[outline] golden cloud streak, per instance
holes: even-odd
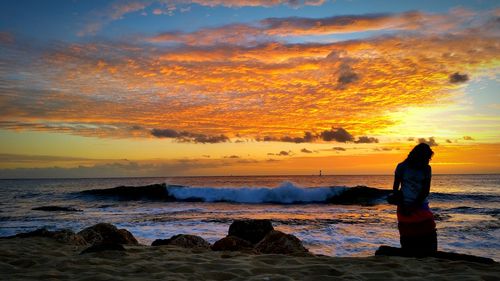
[[[149,132],[155,128],[165,128],[202,134],[252,137],[275,136],[302,136],[306,130],[317,133],[332,127],[343,128],[355,135],[373,134],[398,122],[387,114],[408,108],[448,102],[448,98],[459,85],[450,82],[450,75],[457,72],[466,73],[473,77],[485,69],[499,68],[499,36],[491,31],[483,33],[467,31],[446,35],[428,34],[405,35],[323,44],[290,44],[275,42],[248,47],[224,44],[211,47],[157,47],[111,43],[75,44],[55,49],[44,54],[44,61],[40,64],[17,66],[35,75],[24,81],[12,82],[9,88],[3,86],[1,128],[59,131],[82,135],[105,137],[151,136]],[[8,75],[3,71],[0,75],[4,81]],[[35,90],[32,85],[42,85]]]

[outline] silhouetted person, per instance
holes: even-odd
[[[398,164],[396,168],[393,189],[395,194],[398,194],[397,211],[398,227],[400,235],[400,241],[402,249],[411,253],[419,255],[423,255],[430,254],[437,251],[437,238],[436,227],[432,213],[429,207],[427,198],[430,192],[431,174],[431,169],[429,162],[433,155],[431,147],[423,142],[415,146],[404,161]]]

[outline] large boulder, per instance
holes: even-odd
[[[274,229],[270,220],[261,220],[255,219],[257,220],[236,220],[229,226],[228,236],[235,236],[255,244],[262,240],[268,233]]]
[[[13,236],[5,237],[6,238],[21,238],[38,237],[42,237],[51,238],[56,240],[60,242],[75,245],[87,245],[87,241],[80,235],[76,234],[72,231],[68,229],[57,230],[55,231],[50,231],[44,228],[42,228],[30,232],[20,233]]]
[[[125,229],[119,229],[115,226],[111,224],[107,223],[100,223],[84,229],[77,234],[81,235],[89,244],[114,244],[112,243],[121,244],[127,244],[136,245],[139,243],[135,238],[130,232]]]
[[[206,249],[210,249],[210,243],[205,240],[201,237],[193,235],[185,234],[178,234],[180,235],[175,235],[168,239],[158,239],[154,241],[151,245],[152,246],[171,245],[179,247],[188,248]]]
[[[215,242],[211,247],[213,251],[247,251],[252,250],[253,246],[251,242],[248,241],[235,236],[227,236]]]
[[[255,250],[261,253],[268,254],[307,254],[308,250],[304,247],[299,239],[293,235],[284,233],[280,231],[273,230],[269,233],[255,246]]]

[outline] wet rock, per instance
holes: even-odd
[[[171,245],[186,248],[210,249],[210,243],[198,236],[186,234],[178,234],[180,235],[175,235],[168,239],[158,239],[154,241],[151,245],[152,246]]]
[[[365,186],[356,186],[348,189],[341,193],[328,199],[328,203],[338,204],[342,204],[367,205],[374,205],[380,199],[388,196],[392,191],[388,190],[379,189]]]
[[[125,229],[117,229],[114,225],[107,223],[100,223],[93,226],[84,229],[77,234],[81,235],[88,243],[93,244],[113,243],[122,244],[129,244],[136,245],[139,243],[135,238],[130,232]]]
[[[299,239],[293,235],[284,233],[280,231],[273,230],[269,233],[255,246],[255,250],[261,253],[268,254],[307,254],[308,250],[304,247]]]
[[[117,243],[101,243],[99,244],[95,244],[84,250],[79,254],[84,254],[96,252],[111,251],[125,251],[125,249],[121,244]]]
[[[104,189],[95,189],[82,191],[81,194],[90,195],[100,196],[105,197],[116,197],[122,200],[140,200],[144,199],[153,200],[172,201],[176,199],[169,195],[165,184],[152,184],[154,185],[140,186],[121,186],[112,188]]]
[[[213,251],[247,251],[252,249],[253,247],[252,243],[248,241],[235,236],[227,236],[215,242],[211,247]]]
[[[228,236],[235,236],[255,244],[262,240],[268,233],[274,229],[270,220],[236,220],[229,226]]]
[[[50,231],[44,228],[42,228],[34,231],[22,233],[17,234],[13,236],[5,237],[3,238],[18,238],[41,237],[45,237],[54,239],[60,242],[75,245],[87,245],[87,241],[80,235],[76,234],[69,229],[65,229],[54,231]]]
[[[32,210],[47,211],[57,211],[74,212],[82,212],[82,210],[70,207],[55,206],[49,205],[51,206],[44,206],[32,208]]]

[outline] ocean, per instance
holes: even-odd
[[[212,243],[225,236],[232,221],[236,219],[270,219],[276,229],[297,236],[312,253],[334,256],[371,256],[380,245],[399,246],[395,206],[387,204],[383,195],[370,193],[362,194],[363,200],[347,200],[341,195],[357,186],[368,186],[385,193],[392,188],[392,176],[371,175],[367,176],[250,176],[212,177],[127,178],[87,179],[34,179],[0,180],[0,236],[7,236],[44,227],[50,230],[66,228],[76,231],[100,222],[107,222],[129,230],[142,244],[149,244],[156,239],[165,239],[177,234],[192,234],[201,236]],[[429,201],[437,222],[439,250],[482,256],[500,260],[500,174],[487,175],[433,175]],[[112,188],[118,186],[140,186],[165,183],[169,194],[175,200],[127,200],[123,198],[98,196],[80,193],[86,190]],[[32,208],[49,205],[77,208],[80,212],[52,212],[33,210]]]

